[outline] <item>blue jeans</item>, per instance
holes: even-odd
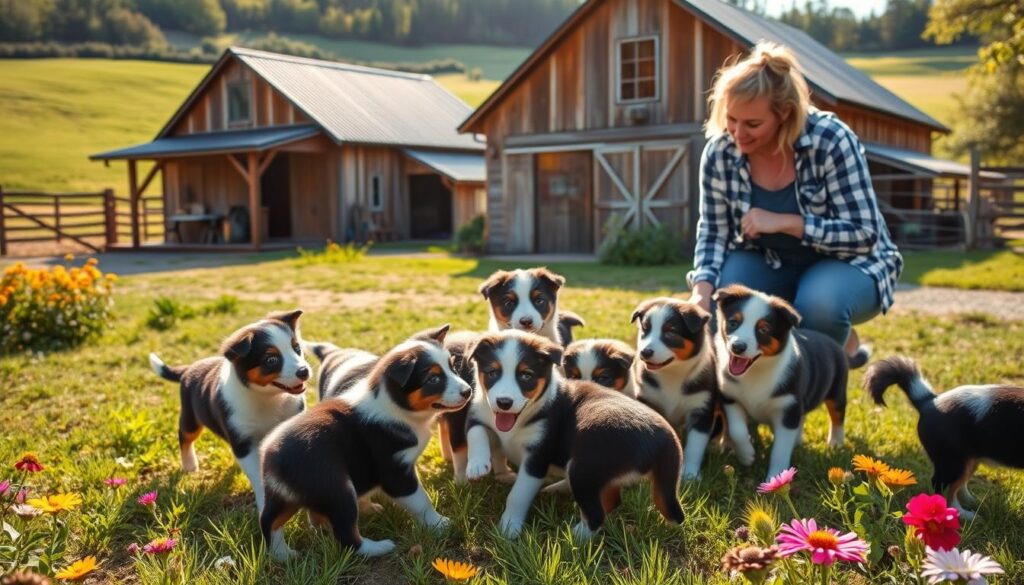
[[[776,271],[767,264],[762,253],[744,250],[732,250],[726,258],[719,278],[719,288],[734,284],[740,284],[784,299],[790,302],[801,316],[801,327],[818,331],[836,340],[841,346],[845,344],[853,325],[865,322],[881,313],[881,305],[876,283],[869,275],[843,261],[825,257],[802,270],[788,269],[784,266]]]

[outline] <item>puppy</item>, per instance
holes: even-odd
[[[154,353],[150,353],[149,360],[152,370],[166,380],[180,383],[181,407],[178,432],[181,465],[184,472],[191,473],[199,468],[193,444],[204,428],[208,428],[219,437],[229,443],[238,464],[252,485],[258,510],[263,510],[264,500],[259,466],[258,445],[274,427],[305,409],[305,384],[310,376],[310,369],[303,355],[298,326],[301,309],[289,312],[271,313],[263,320],[246,326],[234,332],[222,343],[220,356],[205,358],[190,365],[169,367]]]
[[[439,419],[439,441],[444,459],[452,462],[455,482],[460,486],[468,481],[466,476],[467,454],[466,428],[468,416],[468,407],[443,413]],[[468,353],[480,333],[470,331],[458,331],[447,335],[444,344],[451,356],[452,370],[475,391],[475,384],[473,370]],[[506,469],[508,465],[502,464]]]
[[[565,350],[562,365],[563,372],[568,379],[591,381],[635,399],[636,391],[632,368],[635,356],[633,349],[623,342],[612,339],[588,339],[572,342]]]
[[[317,404],[306,412],[282,424],[265,439],[261,451],[266,503],[259,522],[263,536],[274,557],[281,560],[296,554],[284,543],[282,525],[300,509],[306,508],[314,520],[330,526],[336,539],[365,557],[389,553],[395,546],[391,540],[374,541],[361,536],[357,527],[359,498],[378,488],[411,513],[417,521],[441,531],[450,521],[437,513],[417,478],[415,464],[430,438],[430,424],[439,413],[464,407],[470,396],[470,387],[451,370],[448,353],[442,345],[448,325],[435,330],[421,333],[400,344],[379,359],[367,374],[338,395],[329,387],[327,394],[335,396]],[[331,376],[332,384],[347,384],[350,380],[336,374]]]
[[[340,396],[365,377],[379,360],[379,356],[363,350],[350,348],[342,348],[330,343],[308,343],[304,345],[309,352],[314,354],[320,362],[320,367],[318,373],[318,393],[320,401]]]
[[[683,475],[684,480],[698,478],[705,452],[715,430],[718,391],[715,372],[714,351],[707,324],[711,316],[697,305],[666,297],[660,297],[641,302],[632,314],[631,322],[638,324],[637,349],[639,357],[634,363],[634,376],[638,382],[637,399],[661,414],[674,429],[686,428]]]
[[[497,444],[519,468],[498,527],[505,536],[513,539],[521,533],[529,508],[549,471],[566,475],[575,501],[580,506],[582,519],[572,530],[578,538],[588,538],[603,525],[605,515],[619,504],[621,486],[641,476],[650,476],[655,505],[666,519],[679,524],[684,516],[676,496],[682,452],[677,437],[664,419],[631,398],[588,382],[564,380],[556,368],[562,357],[562,348],[546,338],[514,330],[482,335],[471,353],[479,388],[472,402],[468,429],[470,479],[484,476],[490,469],[492,444]]]
[[[490,310],[489,331],[498,331],[514,329],[537,334],[562,345],[562,339],[559,330],[559,316],[557,306],[558,291],[565,283],[565,278],[542,267],[525,270],[519,269],[512,271],[497,271],[479,286],[479,291],[489,303]],[[568,320],[564,328],[571,330]]]
[[[574,341],[573,329],[577,327],[585,327],[585,322],[580,316],[573,312],[569,311],[560,311],[558,315],[558,323],[557,327],[561,343],[563,347],[567,347]]]
[[[1017,468],[1024,467],[1024,388],[1004,385],[960,386],[937,396],[912,360],[902,357],[893,357],[871,365],[865,375],[864,386],[877,404],[884,405],[883,394],[888,387],[895,384],[903,390],[919,413],[917,429],[919,438],[934,467],[932,482],[933,490],[944,495],[965,519],[972,519],[976,514],[963,508],[962,504],[973,506],[977,503],[969,491],[967,483],[981,462],[991,462]]]
[[[772,477],[789,467],[794,447],[800,440],[806,414],[823,403],[827,406],[830,418],[829,445],[835,448],[843,443],[848,371],[847,358],[841,347],[832,339],[818,332],[796,328],[800,321],[800,315],[784,300],[737,285],[716,290],[712,297],[718,307],[718,332],[715,336],[716,357],[719,383],[729,434],[742,464],[749,465],[754,461],[754,452],[748,432],[748,417],[759,423],[771,424],[774,436],[767,476]]]

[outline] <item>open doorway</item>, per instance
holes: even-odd
[[[289,172],[289,162],[287,153],[279,153],[264,172],[261,178],[261,200],[267,216],[268,238],[288,238],[292,237],[291,200],[289,190],[290,179]]]
[[[449,239],[453,236],[452,221],[452,191],[445,186],[440,176],[433,174],[409,175],[410,211],[410,234],[413,239]]]

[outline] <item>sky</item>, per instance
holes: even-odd
[[[888,0],[828,0],[828,6],[833,7],[843,7],[850,8],[858,18],[866,16],[873,10],[875,14],[879,14],[884,11]],[[765,4],[767,14],[774,16],[781,12],[787,10],[792,6],[793,0],[756,0],[756,2]],[[802,8],[807,0],[797,0],[797,5]]]

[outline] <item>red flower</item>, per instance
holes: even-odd
[[[946,499],[941,495],[933,495],[921,494],[911,499],[907,505],[907,514],[903,516],[903,523],[915,527],[915,534],[928,546],[937,550],[950,550],[957,546],[961,539],[959,532],[960,527],[958,510],[947,506]]]
[[[16,463],[15,467],[17,471],[39,472],[44,469],[42,465],[35,454],[30,452],[25,452]]]

